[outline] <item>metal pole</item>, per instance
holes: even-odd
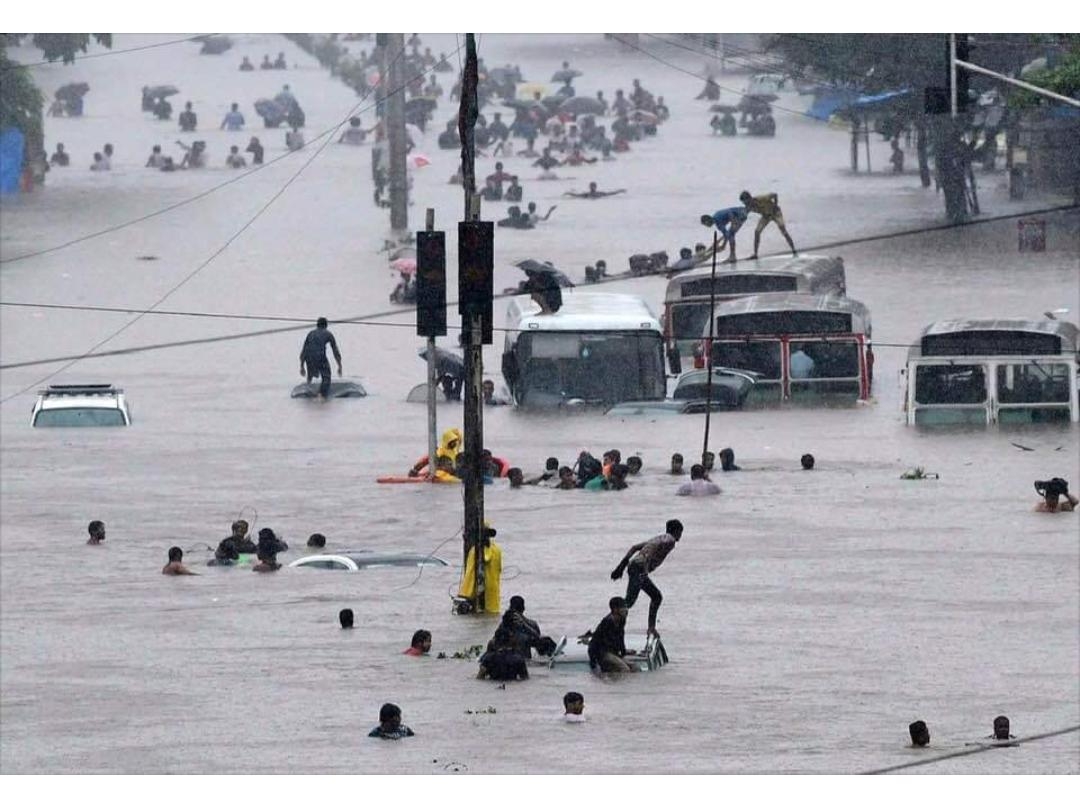
[[[483,445],[482,405],[482,322],[479,314],[474,313],[468,317],[465,365],[464,394],[464,444],[467,466],[464,481],[464,524],[466,540],[471,541],[474,548],[474,594],[476,611],[482,611],[485,603],[482,532],[483,528],[483,484],[480,470]],[[474,128],[478,113],[477,85],[478,81],[478,63],[474,34],[466,34],[466,58],[463,76],[459,120],[459,133],[462,144],[462,168],[466,221],[479,220],[479,204],[475,189],[475,153]]]
[[[389,67],[388,84],[386,88],[386,113],[384,121],[389,142],[389,165],[388,169],[391,218],[391,229],[401,240],[408,231],[408,192],[406,162],[405,102],[404,39],[403,33],[387,34]]]
[[[427,384],[428,448],[428,473],[429,481],[434,482],[436,467],[437,430],[436,395],[437,386],[436,353],[435,337],[430,335],[427,339]],[[434,209],[430,208],[426,210],[426,229],[429,233],[434,230]]]
[[[958,114],[957,62],[956,55],[956,34],[949,34],[949,64],[951,117],[955,119]]]
[[[710,310],[709,333],[705,362],[707,373],[706,413],[702,457],[701,462],[704,466],[706,460],[705,453],[708,453],[711,417],[713,364],[712,359],[712,350],[715,327],[716,277],[718,241],[718,232],[714,230],[714,237],[710,287]]]
[[[961,68],[1000,80],[1038,94],[1076,107],[1080,107],[1080,100],[1062,95],[1024,81],[1019,80],[957,58],[954,62],[955,66]]]

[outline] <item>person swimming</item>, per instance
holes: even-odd
[[[89,538],[87,542],[88,545],[99,545],[103,543],[105,539],[105,526],[103,522],[99,520],[90,521],[88,528]]]

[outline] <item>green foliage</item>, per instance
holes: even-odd
[[[17,46],[26,36],[31,36],[33,45],[41,50],[46,60],[51,61],[62,59],[65,64],[73,63],[78,52],[85,53],[92,40],[106,47],[112,48],[112,35],[99,33],[93,34],[80,34],[72,33],[64,34],[39,34],[4,34],[0,46]]]
[[[1026,81],[1040,87],[1068,97],[1080,98],[1080,45],[1061,59],[1055,68],[1041,70],[1025,77]],[[1020,109],[1030,108],[1043,104],[1057,102],[1025,90],[1013,89],[1009,99],[1009,106]]]
[[[0,47],[0,131],[13,126],[22,131],[28,142],[40,144],[43,140],[42,121],[43,98],[27,71],[8,58],[4,50]]]

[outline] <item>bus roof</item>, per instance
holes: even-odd
[[[643,299],[635,295],[626,294],[591,292],[569,292],[564,290],[562,295],[563,303],[559,311],[553,314],[541,314],[539,305],[526,295],[518,295],[511,300],[506,314],[508,334],[538,330],[543,331],[636,330],[651,330],[659,334],[661,330],[659,322]]]
[[[1034,343],[1040,339],[1045,343],[1048,338],[1054,340],[1052,348],[1061,353],[1076,354],[1080,343],[1080,330],[1070,322],[1046,318],[1034,320],[998,318],[970,319],[962,318],[937,321],[927,326],[909,352],[909,358],[925,355],[990,355],[1047,354],[1046,347]],[[1015,334],[1010,343],[1009,334]]]
[[[747,275],[788,274],[802,275],[811,281],[820,276],[838,272],[842,280],[844,273],[844,263],[842,257],[823,255],[802,255],[796,256],[782,255],[760,259],[750,265],[717,267],[717,277],[734,274]],[[712,272],[712,266],[704,266],[678,273],[672,277],[668,284],[665,298],[668,303],[691,299],[683,296],[683,288],[684,284],[710,279]],[[709,295],[705,293],[700,296],[706,299]]]
[[[787,292],[753,295],[717,303],[716,308],[716,318],[754,314],[782,314],[786,312],[814,312],[849,315],[851,320],[851,333],[870,333],[870,311],[864,304],[852,298]],[[810,334],[816,331],[805,331]]]

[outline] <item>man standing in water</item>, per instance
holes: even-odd
[[[631,547],[619,564],[611,574],[611,579],[617,581],[621,579],[625,569],[629,572],[625,602],[627,608],[632,607],[642,589],[650,598],[647,634],[657,636],[656,621],[658,609],[662,601],[662,594],[649,577],[662,563],[681,538],[684,525],[677,519],[671,519],[666,522],[666,532]]]
[[[316,328],[308,333],[303,344],[300,356],[300,375],[305,377],[305,364],[307,370],[306,375],[308,384],[317,374],[321,380],[319,393],[324,400],[328,399],[331,382],[331,369],[325,352],[326,344],[330,345],[337,364],[338,376],[342,376],[342,359],[334,335],[328,331],[328,321],[324,316],[317,319]]]

